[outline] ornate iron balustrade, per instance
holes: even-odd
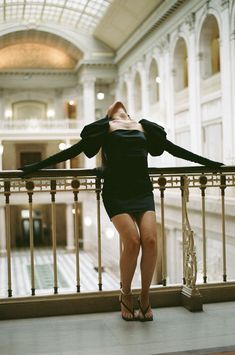
[[[196,167],[149,168],[149,173],[155,190],[159,190],[160,194],[161,216],[162,266],[162,286],[167,286],[166,254],[164,205],[165,201],[165,191],[169,189],[181,189],[182,218],[183,272],[181,293],[183,305],[192,311],[202,310],[202,297],[199,289],[201,285],[197,284],[197,258],[195,249],[194,232],[190,225],[190,219],[188,215],[187,203],[189,199],[189,190],[195,188],[200,189],[202,206],[203,256],[203,282],[207,283],[206,233],[205,220],[205,197],[206,189],[211,187],[220,189],[221,203],[223,276],[222,283],[227,283],[227,275],[225,217],[225,188],[235,186],[235,166],[226,166],[216,170],[212,168],[198,166]],[[29,223],[31,278],[31,295],[35,297],[36,291],[35,285],[34,264],[33,206],[35,192],[47,192],[51,197],[52,233],[53,266],[54,282],[54,294],[58,294],[57,259],[56,220],[56,197],[58,193],[67,191],[73,194],[75,217],[74,229],[76,253],[76,272],[77,292],[80,293],[79,241],[79,234],[77,220],[79,193],[83,191],[89,191],[96,194],[97,241],[98,249],[98,290],[102,292],[102,258],[101,233],[102,229],[100,209],[101,203],[100,195],[102,186],[102,170],[98,169],[66,169],[60,170],[54,169],[42,170],[25,179],[20,178],[20,171],[4,171],[0,173],[0,190],[1,202],[4,196],[6,219],[6,233],[8,296],[13,298],[11,272],[11,222],[10,209],[11,199],[14,194],[27,194],[29,207]],[[122,247],[120,242],[120,252]],[[234,281],[231,286],[235,286]]]

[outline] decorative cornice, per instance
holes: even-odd
[[[75,74],[76,73],[72,70],[26,70],[22,69],[24,70],[0,70],[0,75],[10,75],[27,76],[30,78],[33,76],[42,75],[40,76],[44,75],[49,76],[47,75],[62,76],[66,75],[70,76],[74,76]]]
[[[81,69],[82,68],[87,67],[91,67],[96,68],[94,67],[101,68],[99,67],[112,68],[117,68],[117,65],[112,61],[114,60],[109,60],[105,61],[101,60],[81,60],[77,68],[77,71]]]
[[[130,52],[138,45],[148,37],[152,36],[164,22],[170,18],[179,7],[188,0],[176,0],[174,1],[166,2],[161,6],[166,6],[162,9],[158,9],[144,22],[142,26],[139,27],[135,34],[131,37],[129,41],[127,40],[123,46],[118,50],[114,62],[117,63],[123,59]]]

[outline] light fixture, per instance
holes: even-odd
[[[70,100],[69,103],[69,105],[74,105],[74,100]]]
[[[104,94],[103,92],[98,92],[97,95],[97,99],[99,100],[103,100],[105,95]]]
[[[92,221],[91,217],[87,216],[84,218],[84,222],[86,226],[91,226],[92,225]]]
[[[4,146],[0,143],[0,155],[2,155],[4,150]]]
[[[67,147],[65,143],[63,142],[62,141],[59,145],[59,148],[61,151],[66,149]]]
[[[8,109],[5,111],[5,117],[7,118],[11,118],[12,116],[12,110]]]
[[[50,109],[47,111],[47,115],[49,119],[50,118],[54,117],[54,110]]]
[[[29,218],[30,214],[29,216],[29,210],[23,209],[25,210],[21,210],[21,217],[24,218]]]
[[[160,84],[161,82],[161,80],[159,76],[157,76],[155,80],[157,84]]]

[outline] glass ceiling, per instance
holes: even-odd
[[[62,25],[64,25],[90,33],[92,32],[110,5],[115,0],[0,0],[0,24],[19,21],[24,24],[38,24],[46,22],[53,22]]]

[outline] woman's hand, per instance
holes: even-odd
[[[31,173],[35,172],[39,170],[37,166],[38,166],[38,163],[32,163],[34,164],[29,164],[22,167],[16,170],[22,170],[22,172],[20,176],[22,177],[20,178],[23,178],[27,176]]]

